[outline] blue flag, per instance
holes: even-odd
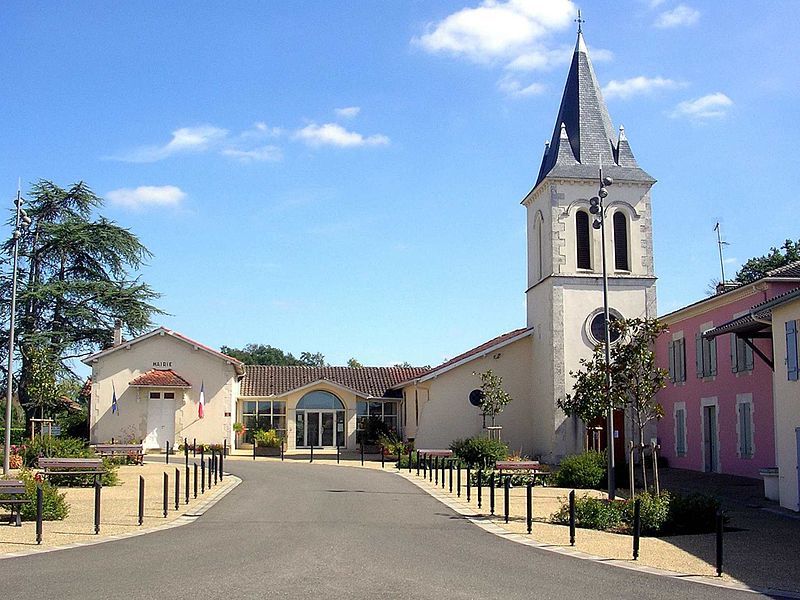
[[[117,397],[116,395],[114,383],[112,381],[112,413],[119,415],[118,414]]]

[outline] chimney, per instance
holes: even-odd
[[[716,286],[716,294],[721,294],[736,288],[740,285],[738,282],[732,281],[726,281],[724,282],[718,282]]]
[[[119,346],[122,342],[122,323],[121,319],[116,319],[114,323],[113,340],[113,347]]]

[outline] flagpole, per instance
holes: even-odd
[[[724,286],[725,282],[724,264],[722,247],[724,243],[721,239],[721,229],[718,221],[714,229],[717,233],[718,241],[718,246],[722,279],[721,280],[722,285]]]

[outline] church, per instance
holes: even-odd
[[[552,463],[585,447],[587,430],[580,420],[564,416],[555,403],[573,388],[570,371],[579,369],[579,359],[589,357],[604,333],[602,266],[605,254],[609,276],[609,302],[612,318],[656,317],[656,278],[654,274],[650,190],[655,180],[638,165],[622,127],[614,130],[580,29],[552,134],[532,189],[520,201],[526,212],[528,272],[526,291],[527,312],[525,326],[502,334],[433,368],[249,366],[164,327],[126,342],[116,335],[114,346],[83,359],[92,369],[90,436],[93,443],[116,439],[143,440],[147,448],[155,449],[187,439],[247,448],[248,438],[236,433],[234,425],[274,427],[285,437],[289,451],[313,447],[355,449],[358,432],[367,417],[377,417],[421,448],[447,447],[452,440],[482,434],[486,424],[480,410],[470,402],[470,393],[481,386],[477,374],[490,369],[503,378],[503,387],[514,399],[496,419],[503,439],[514,451]],[[590,210],[590,199],[598,194],[601,174],[614,179],[604,206],[605,249]],[[624,457],[624,440],[631,437],[621,415],[616,416],[613,435],[615,452]]]

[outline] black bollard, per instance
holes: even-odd
[[[408,469],[409,475],[412,471],[412,457],[413,449],[409,445],[408,456],[409,462],[408,467]]]
[[[228,448],[227,443],[227,439],[226,437],[223,441],[223,456],[227,457],[228,455]]]
[[[255,440],[254,439],[252,446],[252,457],[255,462],[256,459],[256,450],[257,444]]]
[[[428,473],[429,481],[433,483],[433,457],[429,455],[428,456]]]
[[[419,478],[420,474],[420,454],[419,450],[417,450],[416,455],[417,460],[416,463],[416,474]]]
[[[573,546],[575,545],[575,492],[576,491],[572,490],[569,495],[569,518],[570,540],[570,545]]]
[[[479,510],[482,506],[482,488],[483,484],[482,477],[483,479],[483,474],[480,468],[477,473],[477,503]]]
[[[532,489],[533,485],[531,481],[527,483],[526,498],[526,506],[527,528],[527,533],[531,535],[532,529]]]
[[[439,458],[437,455],[434,460],[435,478],[435,484],[438,488],[439,478]]]
[[[193,438],[193,457],[196,457],[196,438]]]
[[[169,464],[170,448],[170,442],[168,441],[166,441],[166,447],[165,464]]]
[[[201,460],[200,464],[201,474],[201,494],[205,494],[205,462]]]
[[[441,465],[441,483],[442,489],[445,489],[446,467],[446,463],[448,459],[442,458]]]
[[[178,511],[180,506],[180,481],[181,479],[180,475],[180,471],[177,467],[175,470],[175,483],[174,496],[175,510]]]
[[[138,512],[138,525],[142,526],[144,515],[144,494],[145,486],[144,477],[140,475],[139,484]]]
[[[193,497],[196,499],[198,495],[198,464],[195,462],[193,465]]]
[[[94,521],[95,535],[99,534],[100,530],[100,515],[101,493],[101,485],[99,481],[95,481],[94,488]]]
[[[427,457],[422,456],[424,457],[421,458],[422,462],[422,477],[423,479],[427,479]],[[420,466],[418,461],[418,468]]]
[[[460,460],[458,464],[457,475],[457,497],[461,498],[461,467]]]
[[[113,436],[111,439],[111,444],[114,445],[115,443],[115,439]]]
[[[42,541],[43,519],[43,493],[41,485],[37,485],[36,504],[36,542],[38,546]]]
[[[336,445],[337,451],[337,464],[340,464],[340,446],[337,442],[337,447]]]
[[[505,523],[509,523],[510,501],[510,485],[511,477],[507,475],[504,484],[504,515]]]
[[[466,474],[466,499],[467,503],[470,503],[471,497],[471,470],[469,465],[467,465]]]
[[[168,474],[165,472],[163,475],[163,515],[166,519],[168,512],[168,488],[169,484],[168,479]]]
[[[224,456],[226,456],[226,451],[224,447],[223,446],[223,451],[219,455],[219,457],[218,462],[219,460],[218,468],[219,480],[222,481],[223,477],[223,472]]]
[[[208,461],[207,470],[208,477],[207,488],[210,490],[212,486],[212,470],[211,459],[210,457],[206,460]]]
[[[364,449],[363,438],[360,445],[361,465],[362,466],[364,466]]]
[[[490,492],[490,514],[494,516],[495,510],[495,476],[494,472],[491,473],[489,482]]]
[[[187,438],[184,438],[184,446],[185,464],[188,468],[188,457],[189,459],[188,452],[188,442]]]
[[[397,470],[400,470],[401,466],[402,451],[399,448],[396,450],[397,454],[397,461],[396,466]]]
[[[385,465],[385,458],[383,446],[380,447],[381,463],[381,468],[383,469]]]
[[[190,470],[187,465],[185,468],[185,504],[188,504],[190,500]]]
[[[640,509],[640,500],[636,499],[634,502],[634,510],[633,533],[633,560],[637,560],[639,555],[641,526]]]
[[[718,578],[722,576],[723,568],[723,541],[724,519],[721,511],[716,514],[716,570]]]
[[[218,480],[218,467],[219,465],[218,456],[216,452],[212,455],[213,471],[213,482],[216,487]]]
[[[284,440],[282,439],[281,438],[280,455],[281,461],[284,461]]]
[[[447,473],[449,480],[448,486],[448,490],[452,495],[453,491],[453,461],[448,459],[447,464]]]
[[[310,447],[310,463],[313,463],[314,455],[314,444],[312,443]]]
[[[204,444],[200,449],[200,454],[201,462],[203,462],[205,461],[204,452]],[[255,442],[254,443],[255,445]]]

